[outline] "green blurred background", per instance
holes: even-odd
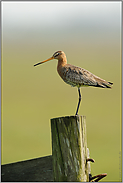
[[[52,154],[51,143],[51,138],[50,119],[63,116],[74,115],[78,101],[78,93],[77,88],[73,88],[62,81],[57,72],[57,59],[45,64],[35,67],[33,65],[50,57],[56,51],[61,50],[65,52],[69,63],[86,69],[98,76],[106,80],[114,83],[112,90],[89,87],[81,88],[82,96],[82,102],[80,107],[79,114],[86,116],[87,130],[87,141],[90,152],[90,156],[95,159],[95,164],[91,164],[92,174],[95,175],[102,173],[106,173],[109,175],[102,181],[121,181],[121,2],[2,2],[2,164],[6,164],[19,161],[50,155]]]

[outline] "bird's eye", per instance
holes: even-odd
[[[53,56],[56,57],[60,54],[57,52],[56,53],[55,52]]]

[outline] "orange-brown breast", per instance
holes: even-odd
[[[64,64],[58,63],[57,70],[61,78],[68,84],[69,84],[74,87],[75,86],[79,87],[83,85],[84,84],[78,69],[79,68],[70,64]]]

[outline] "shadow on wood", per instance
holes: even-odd
[[[30,160],[18,162],[17,163],[13,163],[4,165],[1,166],[1,182],[52,182],[53,180],[52,163],[52,156],[45,156],[47,157],[43,157]]]

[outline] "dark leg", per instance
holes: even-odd
[[[80,87],[79,89],[78,87],[79,96],[79,100],[76,113],[75,115],[78,115],[78,110],[80,105],[81,99]]]

